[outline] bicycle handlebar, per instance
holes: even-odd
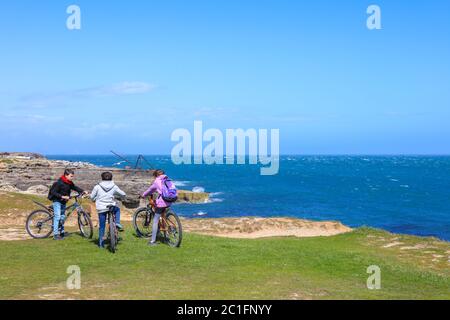
[[[74,196],[70,196],[70,199],[75,199],[77,201],[81,198],[85,197],[84,196],[84,194],[80,194],[80,193]]]

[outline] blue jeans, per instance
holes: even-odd
[[[99,243],[98,243],[100,247],[103,247],[103,238],[105,233],[107,214],[109,212],[103,212],[99,213]],[[113,211],[115,215],[116,224],[120,224],[120,209],[119,207],[115,207],[114,206]]]
[[[54,202],[53,205],[54,214],[53,225],[53,232],[54,236],[57,236],[64,232],[64,223],[66,218],[65,214],[66,208],[66,204],[63,204],[59,202]]]

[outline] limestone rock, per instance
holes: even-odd
[[[1,185],[0,187],[0,191],[5,192],[17,192],[15,193],[22,191],[20,190],[14,186],[10,185]]]
[[[28,188],[26,192],[31,194],[42,195],[48,195],[49,189],[47,186],[41,185],[36,185]]]

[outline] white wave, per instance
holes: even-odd
[[[205,192],[205,188],[201,187],[197,187],[199,186],[195,187],[192,189],[192,192],[197,193],[203,193]]]
[[[219,196],[225,193],[223,192],[212,192],[214,193],[210,193],[210,197],[214,197]]]
[[[225,200],[221,198],[216,198],[219,196],[224,194],[224,192],[214,192],[209,194],[209,199],[204,202],[207,203],[217,203],[222,202]]]
[[[409,185],[400,185],[400,187],[405,188],[409,188]]]
[[[175,185],[177,187],[183,187],[189,184],[191,182],[187,181],[172,181]]]
[[[195,216],[203,216],[207,215],[207,213],[202,211],[199,212],[192,215]]]
[[[225,200],[221,198],[209,198],[209,199],[204,202],[207,203],[217,203],[222,202]]]
[[[400,181],[397,179],[390,179],[390,181],[396,182]]]

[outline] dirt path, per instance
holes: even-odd
[[[14,241],[25,240],[29,239],[29,235],[25,231],[24,227],[3,227],[1,228],[0,229],[0,241]]]
[[[200,234],[217,236],[221,237],[238,238],[246,238],[250,239],[270,237],[290,236],[299,237],[308,237],[331,236],[352,231],[352,229],[338,222],[320,222],[289,218],[246,218],[201,219],[183,219],[183,226],[186,231]]]

